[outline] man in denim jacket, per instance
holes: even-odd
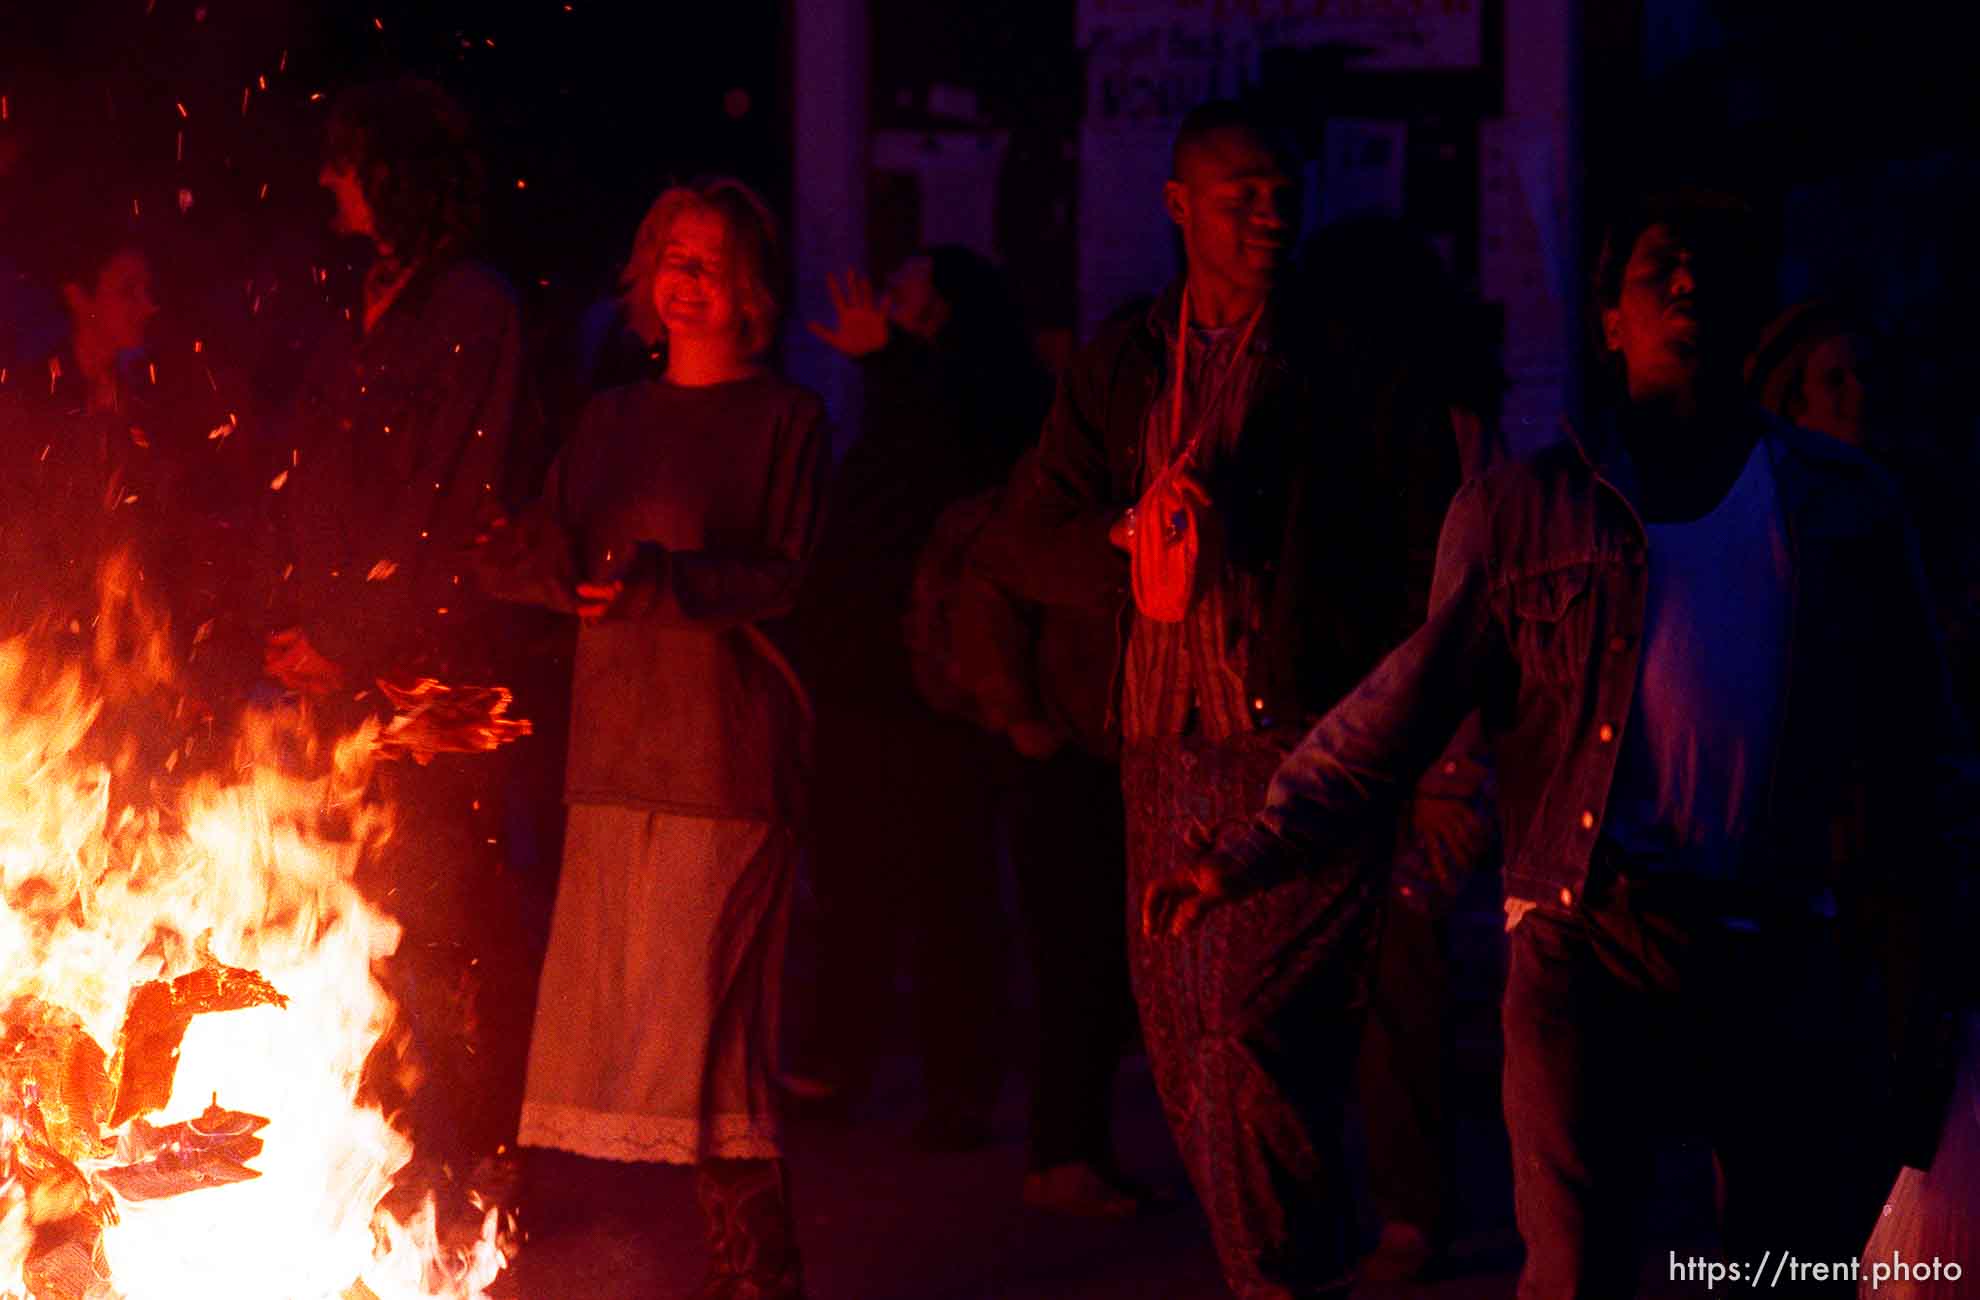
[[[1892,1169],[1897,1126],[1935,1123],[1922,1109],[1877,1105],[1894,1051],[1927,1032],[1955,889],[1964,878],[1973,782],[1966,734],[1952,703],[1910,530],[1891,484],[1864,456],[1749,409],[1737,381],[1763,283],[1750,215],[1727,201],[1687,193],[1650,201],[1610,230],[1596,278],[1603,344],[1618,362],[1624,400],[1589,433],[1468,482],[1444,522],[1428,622],[1319,723],[1276,772],[1265,808],[1246,829],[1144,895],[1144,930],[1180,934],[1205,911],[1322,865],[1419,776],[1467,713],[1479,708],[1496,756],[1512,961],[1504,999],[1505,1093],[1519,1225],[1527,1246],[1521,1300],[1629,1296],[1639,1280],[1637,1228],[1658,1124],[1681,1117],[1709,1134],[1719,1166],[1726,1259],[1751,1271],[1769,1251],[1805,1260],[1855,1259]]]

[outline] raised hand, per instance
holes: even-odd
[[[878,352],[888,342],[891,299],[884,291],[876,300],[870,278],[856,269],[848,268],[841,277],[825,277],[837,320],[829,329],[818,321],[807,322],[811,332],[843,355],[856,359]]]

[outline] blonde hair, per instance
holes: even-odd
[[[728,273],[743,321],[742,345],[746,354],[756,356],[767,350],[775,339],[782,308],[784,276],[782,245],[778,223],[764,199],[741,180],[715,176],[668,188],[654,201],[637,230],[632,250],[619,279],[628,321],[641,338],[651,343],[664,337],[665,329],[653,300],[652,286],[669,233],[680,216],[691,210],[712,213],[722,222],[728,239]]]

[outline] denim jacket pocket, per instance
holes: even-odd
[[[1576,563],[1522,577],[1508,584],[1512,640],[1522,673],[1556,685],[1570,683],[1582,674],[1592,633],[1592,565]]]

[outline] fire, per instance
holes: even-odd
[[[399,925],[365,901],[352,883],[360,858],[390,834],[390,811],[361,797],[381,747],[376,726],[331,747],[314,744],[293,714],[248,714],[225,754],[201,753],[172,779],[192,745],[157,754],[176,732],[161,701],[176,698],[161,625],[145,611],[128,564],[111,563],[99,583],[104,604],[81,662],[51,663],[40,635],[0,642],[0,1166],[0,1295],[55,1300],[316,1300],[480,1297],[506,1262],[510,1243],[493,1208],[470,1243],[443,1244],[432,1202],[403,1224],[379,1207],[413,1149],[377,1109],[357,1101],[363,1062],[394,1021],[394,1004],[372,971],[399,944]]]

